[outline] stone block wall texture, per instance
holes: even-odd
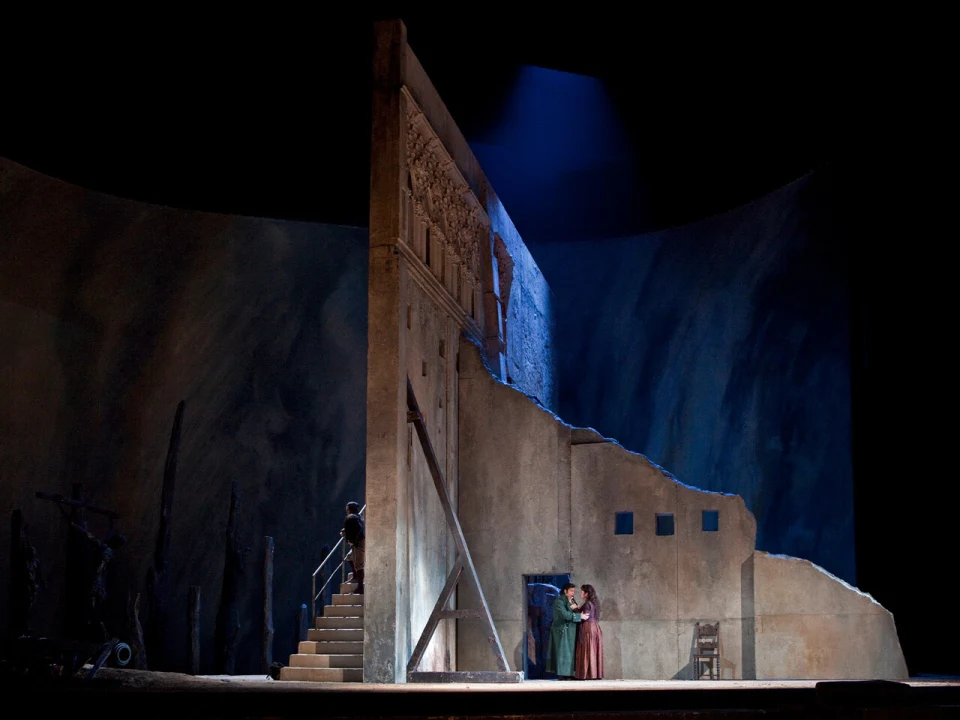
[[[722,672],[723,678],[863,678],[906,679],[907,673],[892,616],[874,600],[806,560],[771,556],[755,550],[756,522],[741,497],[688,487],[647,459],[588,430],[574,429],[489,373],[472,343],[461,343],[460,410],[460,519],[503,644],[521,669],[525,602],[523,575],[571,573],[574,584],[593,583],[600,595],[608,679],[688,679],[693,677],[694,626],[698,622],[721,622]],[[461,669],[493,669],[493,662],[476,622],[460,620],[457,657]],[[633,512],[634,534],[614,534],[615,513]],[[672,514],[674,534],[656,535],[656,514]],[[718,511],[719,530],[703,530],[703,511]],[[459,599],[474,602],[468,588]]]
[[[239,596],[242,625],[236,672],[260,673],[263,536],[275,537],[275,658],[293,652],[295,610],[310,599],[310,574],[319,562],[321,545],[336,540],[345,501],[364,498],[367,234],[363,229],[190,212],[120,200],[62,183],[0,159],[0,437],[0,579],[8,580],[11,509],[22,508],[38,550],[48,588],[40,593],[34,618],[36,631],[56,636],[62,615],[65,525],[54,505],[34,498],[37,490],[69,495],[72,482],[83,482],[89,500],[123,514],[116,527],[130,539],[115,555],[111,590],[123,609],[127,591],[141,591],[156,541],[163,470],[176,405],[186,400],[173,513],[170,622],[166,648],[175,670],[186,667],[188,586],[201,586],[201,672],[213,672],[213,632],[221,588],[230,487],[235,479],[240,489],[239,542],[246,548]],[[6,628],[8,595],[0,592],[0,617]]]
[[[499,199],[495,195],[487,194],[486,210],[494,227],[498,228],[498,236],[508,257],[496,257],[499,264],[509,268],[509,273],[502,269],[503,286],[498,289],[505,306],[504,323],[505,359],[508,382],[534,398],[546,408],[557,412],[559,395],[555,343],[556,322],[553,293],[544,276],[513,224]]]
[[[556,410],[567,422],[592,427],[705,489],[739,494],[758,520],[758,546],[766,551],[808,558],[850,583],[855,583],[851,417],[850,311],[847,240],[833,229],[831,174],[824,168],[739,209],[689,225],[641,236],[560,243],[540,243],[530,248],[554,290],[558,373],[562,390]]]

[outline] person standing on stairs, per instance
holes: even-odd
[[[362,517],[360,515],[360,505],[354,501],[346,504],[346,516],[341,534],[349,544],[351,549],[350,560],[353,570],[353,578],[357,584],[355,594],[364,594],[365,534]]]

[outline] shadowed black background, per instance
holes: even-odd
[[[544,17],[489,11],[464,15],[457,10],[403,13],[411,43],[469,141],[485,143],[525,63],[602,78],[629,138],[621,161],[571,177],[569,197],[558,198],[551,211],[493,178],[523,237],[535,249],[538,244],[579,240],[588,226],[598,238],[627,236],[693,222],[747,203],[813,171],[829,169],[836,226],[849,247],[852,409],[857,584],[893,612],[911,673],[960,673],[960,662],[938,635],[940,613],[948,610],[957,491],[946,461],[953,405],[947,382],[952,370],[952,318],[946,317],[950,270],[939,213],[944,200],[925,164],[941,149],[914,94],[904,91],[902,75],[888,73],[901,60],[898,48],[864,48],[854,34],[833,30],[832,18],[781,13],[775,18],[682,18],[592,16]],[[117,29],[102,24],[9,23],[6,30],[7,103],[0,122],[0,153],[43,173],[115,195],[180,207],[365,226],[368,200],[370,19],[398,14],[380,11],[361,17],[271,18],[216,24],[183,17],[145,20]],[[542,181],[535,166],[515,187]]]

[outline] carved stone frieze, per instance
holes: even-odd
[[[412,98],[407,97],[405,166],[411,177],[413,210],[425,222],[456,264],[462,265],[469,278],[475,283],[482,277],[480,243],[489,241],[489,220],[453,161]]]

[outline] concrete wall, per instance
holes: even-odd
[[[406,591],[401,593],[404,602],[397,612],[408,614],[409,622],[402,624],[404,635],[398,639],[397,654],[402,659],[409,659],[446,580],[446,572],[453,564],[455,552],[439,497],[434,485],[422,447],[411,424],[407,424],[406,442],[408,463],[405,478],[406,498],[400,502],[403,534],[397,540],[407,548],[399,557],[406,574],[398,580]],[[448,350],[457,346],[459,329],[417,285],[410,283],[406,295],[411,311],[411,326],[408,330],[406,346],[407,355],[406,372],[410,378],[452,501],[456,503],[458,470],[457,455],[457,392],[456,353]],[[455,639],[452,628],[446,627],[436,634],[421,662],[420,668],[425,671],[454,669]]]
[[[213,632],[222,579],[230,485],[235,479],[240,485],[240,541],[247,548],[239,597],[242,626],[237,673],[260,672],[260,602],[263,536],[275,537],[275,656],[281,660],[295,648],[294,617],[299,604],[309,602],[311,573],[320,560],[320,546],[336,540],[345,501],[363,498],[366,307],[365,231],[361,229],[190,212],[132,202],[82,190],[0,159],[0,459],[0,585],[7,585],[11,509],[22,508],[39,552],[47,588],[38,596],[34,630],[54,637],[62,630],[65,523],[53,505],[34,498],[37,490],[69,495],[72,482],[83,482],[89,500],[123,514],[116,526],[130,541],[116,553],[110,585],[122,616],[128,591],[141,591],[158,530],[162,474],[175,410],[180,399],[186,400],[173,513],[170,622],[166,649],[173,669],[185,668],[187,593],[189,585],[201,586],[201,671],[213,672]],[[6,625],[8,593],[0,593],[0,622]]]
[[[754,585],[753,619],[744,615],[744,623],[756,637],[757,678],[872,679],[905,679],[908,675],[893,616],[869,595],[861,592],[807,560],[755,552],[745,576],[752,574]]]
[[[523,575],[572,572],[572,582],[593,584],[600,594],[607,678],[678,679],[693,678],[694,623],[720,621],[723,678],[822,677],[905,678],[906,671],[891,615],[872,600],[806,561],[774,558],[755,551],[756,521],[739,496],[702,491],[683,484],[655,464],[590,430],[572,428],[512,388],[497,381],[484,366],[478,349],[466,341],[461,344],[460,413],[460,519],[502,641],[520,667],[524,628]],[[458,655],[460,669],[493,669],[493,660],[474,622],[459,620]],[[614,535],[616,512],[633,512],[634,534]],[[657,513],[674,514],[674,535],[657,536],[655,528]],[[719,511],[719,531],[703,531],[702,512]]]
[[[574,581],[603,587],[602,627],[610,629],[607,655],[611,677],[692,678],[692,634],[696,621],[721,621],[724,638],[724,668],[726,677],[740,677],[740,567],[753,550],[756,524],[739,497],[698,491],[684,486],[642,456],[629,452],[615,443],[590,441],[571,447],[573,506],[578,509],[572,524],[574,543]],[[626,511],[634,513],[634,534],[614,535],[614,513]],[[655,519],[657,513],[674,514],[674,536],[656,536]],[[702,532],[702,510],[719,511],[720,532]]]
[[[484,365],[478,348],[465,340],[461,343],[460,402],[460,458],[461,474],[459,518],[490,610],[512,669],[522,669],[523,617],[526,595],[522,574],[561,574],[571,571],[570,429],[517,390],[494,380]],[[478,620],[458,620],[458,668],[464,670],[493,670],[497,668]],[[458,604],[464,607],[478,607],[475,589],[462,581]]]
[[[409,661],[454,561],[452,538],[420,442],[407,419],[407,381],[412,384],[454,508],[459,490],[459,397],[460,337],[476,342],[501,378],[516,367],[516,381],[527,393],[554,400],[549,289],[406,40],[406,29],[398,21],[378,24],[375,43],[371,171],[367,441],[368,558],[365,618],[364,675],[367,682],[404,682]],[[436,633],[416,669],[422,671],[456,670],[456,627],[447,621]],[[495,240],[508,249],[498,255],[509,274],[514,303],[501,296]],[[516,341],[504,342],[503,312],[513,313]]]

